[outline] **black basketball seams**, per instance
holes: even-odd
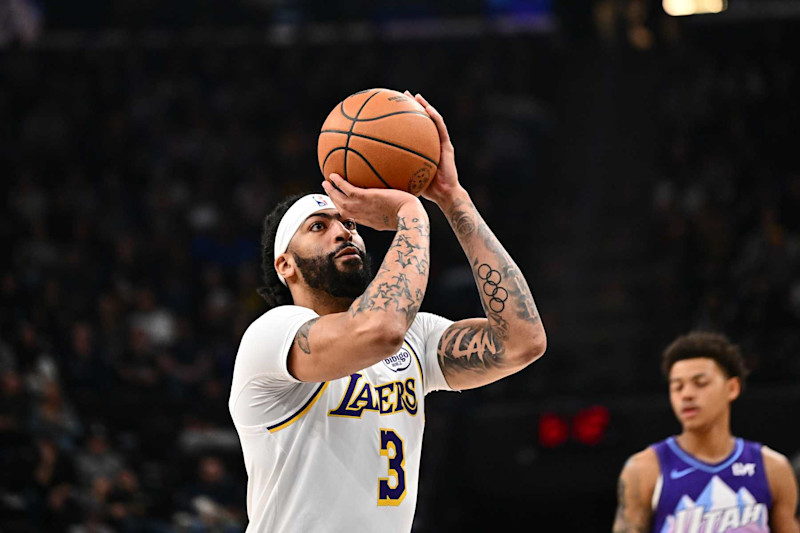
[[[328,152],[328,153],[323,161],[322,166],[322,171],[324,172],[325,165],[330,156],[335,152],[342,150],[345,150],[345,147],[337,147]]]
[[[422,158],[434,164],[438,169],[438,162],[427,156],[414,150],[408,148],[382,139],[366,135],[359,133],[355,133],[342,130],[335,130],[329,129],[327,130],[323,130],[319,133],[331,133],[348,134],[348,139],[351,136],[365,139],[391,146],[402,150]]]
[[[345,146],[343,174],[344,174],[343,178],[347,181],[349,181],[347,177],[347,163],[349,147],[349,144],[353,129],[360,113],[362,112],[364,108],[371,99],[382,91],[382,89],[378,89],[364,101],[352,121],[347,137]],[[346,113],[344,113],[344,107],[343,105],[344,101],[342,101],[341,106],[342,113],[347,117]]]
[[[389,113],[375,117],[368,118],[364,118],[352,117],[346,114],[342,106],[340,110],[345,117],[356,122],[364,122],[373,121],[385,118],[390,116],[402,114],[416,114],[421,115],[426,117],[433,122],[433,120],[427,113],[422,111],[408,110],[398,111]]]
[[[372,171],[379,180],[389,189],[393,189],[380,175],[367,159],[358,151],[352,148],[349,148],[348,151],[360,157],[367,165]],[[342,150],[346,150],[346,147],[338,147],[333,149],[328,153],[323,161],[322,165],[323,170],[329,157],[335,152]]]
[[[393,189],[393,187],[385,181],[371,164],[361,153],[354,149],[350,148],[349,151],[358,156],[363,160],[372,171],[379,180],[389,189]]]
[[[322,171],[325,172],[325,166],[330,156],[335,152],[340,150],[344,150],[343,178],[348,181],[347,170],[348,153],[352,152],[363,160],[379,180],[388,188],[393,189],[380,175],[364,155],[350,147],[350,140],[353,136],[387,145],[407,152],[423,159],[438,167],[438,162],[423,154],[395,143],[371,136],[353,132],[356,122],[365,122],[379,120],[395,115],[406,114],[415,114],[424,116],[436,124],[431,117],[424,111],[406,110],[393,112],[370,118],[358,118],[369,101],[385,89],[377,89],[363,102],[355,116],[349,116],[344,107],[344,103],[347,99],[340,102],[340,114],[351,122],[349,130],[337,130],[329,129],[323,130],[319,133],[335,133],[347,135],[345,146],[336,147],[327,153],[322,164]],[[354,95],[366,93],[368,89],[354,94]]]

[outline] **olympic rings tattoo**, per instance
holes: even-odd
[[[507,290],[499,285],[502,280],[500,272],[493,269],[490,265],[484,263],[479,266],[477,273],[478,277],[483,281],[483,293],[490,298],[488,305],[492,312],[499,313],[505,309],[505,303],[509,296]]]

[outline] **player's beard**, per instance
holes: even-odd
[[[335,255],[350,244],[345,244],[335,251],[327,255],[308,258],[303,258],[292,252],[295,262],[305,281],[311,288],[324,291],[336,298],[341,298],[345,297],[355,299],[365,291],[371,280],[371,266],[369,257],[359,249],[358,253],[361,258],[361,265],[357,268],[353,267],[342,270],[338,268],[335,262]]]

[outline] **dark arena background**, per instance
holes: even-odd
[[[455,145],[460,178],[486,219],[528,277],[548,334],[548,354],[522,373],[476,391],[430,395],[414,532],[610,531],[615,512],[617,477],[627,456],[678,430],[659,368],[662,349],[677,335],[696,328],[722,331],[740,345],[752,372],[746,391],[733,407],[733,431],[784,453],[800,471],[800,23],[800,0],[677,1],[625,0],[340,0],[114,0],[0,0],[0,169],[3,190],[0,337],[0,532],[244,531],[246,479],[241,450],[226,404],[240,334],[265,308],[255,291],[260,284],[259,237],[263,215],[286,194],[320,188],[315,145],[322,121],[338,101],[370,86],[420,92],[443,113]],[[424,309],[458,320],[482,313],[469,267],[441,212],[428,202],[432,225],[432,271]],[[390,235],[364,230],[374,260],[382,257]],[[676,16],[680,6],[717,12]]]

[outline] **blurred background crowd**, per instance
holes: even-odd
[[[609,531],[616,476],[626,456],[675,430],[659,370],[659,353],[672,338],[693,328],[721,330],[741,345],[752,373],[748,390],[734,411],[734,430],[800,460],[800,169],[796,156],[800,85],[798,2],[775,2],[775,13],[743,10],[686,19],[669,18],[657,2],[638,0],[394,3],[346,2],[334,13],[329,2],[175,2],[92,2],[68,11],[62,2],[0,1],[0,169],[4,202],[0,237],[7,252],[0,264],[0,531],[242,531],[246,523],[244,465],[226,404],[240,334],[265,308],[258,295],[261,219],[286,194],[320,188],[315,145],[321,121],[339,100],[363,88],[385,87],[422,93],[444,114],[453,140],[461,179],[488,222],[526,273],[548,330],[548,355],[526,371],[483,390],[431,396],[415,532],[488,530],[521,517],[534,524],[559,523],[563,531]],[[471,273],[444,218],[428,203],[433,225],[431,279],[424,309],[458,320],[481,312]],[[378,260],[390,236],[365,230],[368,248]]]

